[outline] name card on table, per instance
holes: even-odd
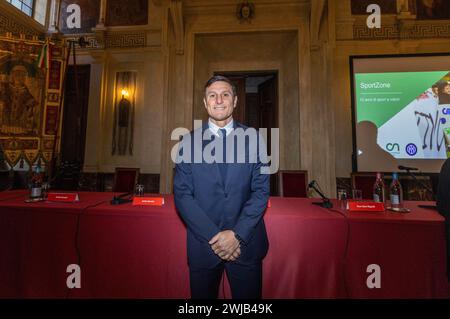
[[[137,206],[137,205],[142,206],[163,206],[164,204],[164,198],[162,197],[139,197],[137,196],[133,198],[133,200],[132,205]]]
[[[365,201],[348,201],[347,204],[347,209],[350,211],[362,211],[377,212],[381,212],[385,211],[385,209],[384,204],[379,202]]]
[[[79,198],[78,193],[61,193],[49,192],[47,196],[47,200],[49,201],[58,202],[75,202],[79,201]]]

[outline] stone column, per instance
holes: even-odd
[[[96,26],[96,28],[101,28],[105,27],[106,16],[106,12],[107,0],[101,0],[100,5],[99,20]]]
[[[51,0],[50,9],[49,24],[48,33],[52,34],[55,33],[59,33],[59,24],[60,10],[61,0]]]

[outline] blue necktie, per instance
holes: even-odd
[[[226,155],[226,130],[224,129],[219,129],[220,135],[222,139],[223,155],[223,163],[218,163],[219,168],[222,178],[225,184],[225,181],[227,172]]]

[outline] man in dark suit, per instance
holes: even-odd
[[[439,181],[437,195],[437,207],[439,212],[445,219],[445,223],[447,255],[447,278],[450,283],[450,157],[444,163],[441,169],[439,177]]]
[[[190,277],[191,297],[196,299],[217,298],[220,282],[225,268],[229,281],[233,298],[261,298],[262,284],[262,260],[268,251],[268,241],[263,216],[269,198],[269,175],[262,173],[263,164],[259,155],[266,151],[255,153],[254,142],[246,140],[244,144],[232,143],[231,139],[235,137],[235,132],[245,132],[252,130],[233,120],[232,113],[237,104],[236,89],[230,80],[221,76],[213,76],[205,85],[204,105],[209,115],[209,121],[199,129],[184,136],[180,145],[179,158],[183,154],[183,160],[177,160],[174,182],[174,191],[176,207],[187,226],[187,243]],[[245,154],[245,162],[237,161],[234,155]],[[256,134],[257,152],[263,140]],[[207,149],[212,150],[213,161],[207,158]],[[223,147],[211,148],[213,142]],[[196,139],[196,134],[203,136],[202,140]]]

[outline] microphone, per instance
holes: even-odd
[[[316,182],[317,181],[313,180],[308,184],[308,189],[311,188],[317,192],[318,194],[322,199],[322,203],[313,202],[313,204],[319,205],[325,208],[332,208],[333,206],[329,199],[315,186]]]
[[[113,198],[110,202],[111,205],[117,205],[126,203],[131,202],[132,202],[132,199],[125,199],[123,198],[129,196],[133,194],[133,192],[129,192],[117,196],[113,196]]]
[[[402,170],[411,171],[417,171],[418,169],[419,168],[409,167],[400,165],[399,164],[398,169]]]

